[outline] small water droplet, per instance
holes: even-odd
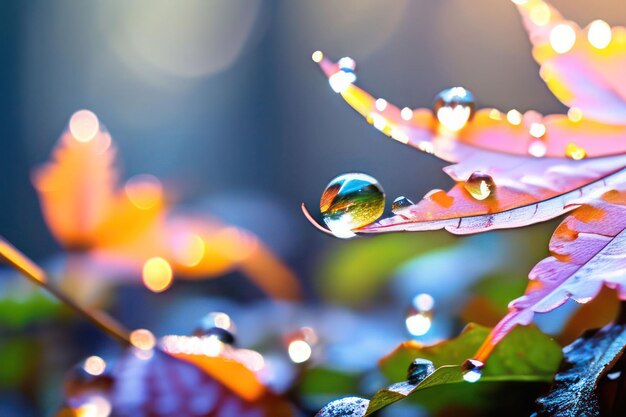
[[[342,399],[336,400],[328,404],[315,415],[315,417],[360,417],[364,416],[369,405],[369,400],[358,397],[347,397]]]
[[[194,330],[193,335],[198,337],[207,336],[212,336],[224,344],[233,345],[236,341],[235,335],[236,331],[236,327],[230,316],[222,312],[211,312],[205,316]]]
[[[606,374],[606,377],[610,380],[614,380],[618,379],[621,375],[621,371],[616,371],[618,372],[614,372]]]
[[[412,309],[410,309],[405,320],[405,324],[408,331],[411,335],[416,336],[422,336],[426,334],[430,329],[432,325],[432,319],[430,314],[425,312],[416,312]]]
[[[93,356],[76,365],[67,372],[64,379],[64,388],[66,395],[73,396],[85,391],[105,391],[109,389],[113,383],[113,379],[108,368],[106,366],[106,362],[98,356]]]
[[[475,101],[472,93],[462,87],[451,87],[440,92],[435,98],[433,109],[440,124],[450,131],[455,132],[463,128],[473,116],[475,112]]]
[[[435,302],[434,298],[430,294],[424,293],[420,293],[413,298],[412,303],[412,307],[421,312],[426,312],[430,311],[434,308]]]
[[[435,371],[434,363],[425,359],[417,358],[412,361],[407,370],[407,379],[410,384],[416,385],[424,379]]]
[[[482,372],[483,367],[484,369],[484,363],[475,359],[468,359],[462,364],[463,379],[468,382],[473,383],[477,382],[481,378]]]
[[[397,214],[408,207],[413,206],[413,202],[407,198],[403,196],[400,196],[395,199],[392,204],[392,208],[391,209],[394,214]]]
[[[542,123],[537,122],[533,122],[530,127],[529,130],[529,134],[533,137],[539,139],[544,137],[546,133],[546,126]]]
[[[495,189],[495,184],[492,177],[490,175],[477,171],[470,175],[464,184],[464,188],[477,200],[484,200],[492,195],[492,194]]]
[[[569,143],[566,147],[566,156],[567,156],[575,160],[580,160],[586,157],[586,152],[583,148],[572,142],[573,143]]]
[[[546,155],[547,149],[546,144],[541,140],[533,140],[529,145],[528,150],[529,154],[535,157],[540,158]]]
[[[325,223],[334,235],[341,238],[349,238],[355,236],[354,229],[373,223],[383,214],[385,203],[385,194],[377,180],[368,175],[360,173],[349,173],[338,176],[331,181],[323,192],[320,202],[320,209]]]

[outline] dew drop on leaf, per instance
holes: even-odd
[[[566,156],[575,160],[580,160],[586,157],[586,152],[583,148],[579,146],[574,143],[569,143],[566,147]]]
[[[475,111],[475,103],[473,95],[471,92],[462,87],[451,87],[440,92],[435,98],[433,109],[440,124],[449,131],[455,132],[463,128],[472,117]]]
[[[609,373],[605,376],[610,380],[614,380],[618,379],[621,375],[621,371],[618,371],[616,372]]]
[[[546,144],[541,140],[536,139],[530,142],[528,149],[528,153],[533,156],[539,158],[545,156],[547,149]]]
[[[464,188],[469,192],[471,196],[477,200],[484,200],[492,195],[495,188],[495,184],[492,177],[490,175],[477,171],[471,174],[464,184]]]
[[[235,339],[236,327],[230,316],[228,314],[221,312],[211,312],[205,316],[194,330],[193,335],[198,337],[207,336],[211,336],[216,338],[222,343],[231,345],[235,343]]]
[[[354,229],[367,225],[375,221],[383,214],[385,203],[385,194],[377,180],[368,175],[360,173],[349,173],[338,176],[331,181],[323,192],[320,202],[320,210],[325,223],[334,235],[341,238],[349,238],[355,236]]]
[[[412,361],[407,370],[407,379],[409,383],[415,385],[419,383],[424,379],[435,371],[434,365],[431,361],[421,358],[417,358]]]
[[[336,400],[328,404],[317,413],[315,417],[358,417],[364,415],[369,405],[369,400],[358,397],[347,397],[342,399]]]
[[[409,199],[403,196],[400,196],[395,199],[392,204],[392,208],[391,209],[394,214],[397,214],[408,207],[414,204],[413,203],[410,199]]]
[[[484,369],[484,363],[475,359],[468,359],[462,364],[463,379],[468,382],[473,383],[477,382],[481,378],[482,372],[483,367]]]

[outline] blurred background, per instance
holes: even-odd
[[[285,335],[304,326],[314,326],[324,341],[319,363],[362,375],[383,355],[404,339],[418,336],[429,342],[456,334],[466,321],[458,305],[481,280],[506,274],[511,287],[495,301],[501,312],[509,299],[524,291],[526,270],[544,256],[553,224],[459,239],[440,233],[341,241],[320,234],[302,217],[299,206],[303,200],[315,214],[325,185],[340,172],[366,172],[381,181],[389,201],[402,194],[417,202],[431,188],[448,188],[451,182],[442,172],[443,163],[388,139],[360,119],[330,88],[310,56],[318,48],[331,58],[349,56],[357,60],[358,85],[400,106],[427,107],[441,89],[460,84],[473,92],[480,106],[553,113],[566,110],[546,89],[532,60],[528,40],[512,3],[494,0],[385,1],[361,0],[292,2],[267,0],[157,0],[107,1],[35,0],[27,2],[4,0],[0,6],[1,99],[0,124],[0,234],[52,271],[66,256],[44,221],[36,192],[31,183],[31,170],[46,161],[73,113],[87,108],[97,115],[117,145],[122,180],[141,173],[155,175],[173,193],[178,207],[193,209],[254,233],[296,275],[304,290],[301,302],[274,303],[239,271],[231,270],[212,280],[177,281],[161,295],[145,290],[138,276],[106,288],[107,300],[97,302],[131,328],[147,327],[159,335],[189,333],[208,311],[225,311],[236,320],[240,344],[281,355]],[[0,416],[50,416],[61,401],[60,381],[70,365],[92,354],[106,354],[111,343],[91,327],[37,298],[30,306],[28,284],[16,289],[18,278],[8,272],[0,278],[0,360],[14,364],[0,369]],[[555,7],[582,26],[599,17],[613,25],[626,23],[626,10],[619,1],[554,0]],[[411,334],[404,321],[413,296],[425,293],[433,296],[438,310],[425,334]],[[309,408],[314,409],[337,393],[314,393]],[[347,364],[356,342],[372,348]],[[345,340],[333,340],[338,325],[350,330]],[[275,335],[260,334],[263,327],[274,327]],[[279,374],[294,374],[290,361]],[[366,394],[372,387],[360,385],[356,390]]]

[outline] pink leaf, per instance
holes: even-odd
[[[581,28],[575,23],[564,19],[557,10],[544,1],[532,0],[518,6],[533,47],[533,56],[541,66],[540,74],[554,95],[567,106],[579,109],[584,117],[607,123],[623,125],[626,121],[626,85],[623,81],[623,77],[626,72],[626,29],[622,27],[611,28],[605,21],[595,21],[585,28]]]
[[[493,330],[477,354],[477,359],[484,361],[497,343],[517,325],[527,325],[532,321],[534,314],[548,312],[560,306],[570,298],[580,303],[586,303],[595,297],[604,285],[617,290],[621,299],[626,299],[626,253],[623,249],[626,245],[626,191],[608,191],[600,198],[575,210],[556,230],[550,242],[551,256],[538,263],[529,274],[530,282],[525,295],[509,303],[509,312]]]

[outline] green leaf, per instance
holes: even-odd
[[[444,233],[427,233],[422,235],[401,234],[380,236],[376,239],[366,239],[346,242],[337,242],[323,262],[318,274],[319,291],[325,299],[344,304],[357,305],[380,295],[380,290],[397,268],[405,262],[415,257],[434,250],[440,249],[454,242],[454,238]]]
[[[459,337],[430,346],[424,346],[416,342],[407,342],[402,344],[388,356],[381,361],[381,367],[384,374],[395,380],[404,379],[407,366],[415,357],[431,360],[437,367],[436,371],[417,384],[413,385],[406,382],[399,382],[377,392],[371,400],[366,415],[371,413],[425,389],[437,386],[464,382],[461,364],[468,358],[472,356],[489,333],[490,328],[469,324]],[[518,327],[494,350],[479,382],[500,381],[550,381],[558,368],[562,356],[560,347],[550,338],[534,327]]]
[[[63,306],[40,289],[27,283],[27,288],[20,285],[4,289],[5,291],[0,297],[0,326],[11,328],[20,328],[33,322],[39,320],[48,320],[59,315],[63,310]]]
[[[597,389],[602,377],[610,372],[612,366],[622,355],[626,346],[626,324],[613,324],[599,330],[588,332],[564,349],[565,355],[563,367],[555,377],[555,382],[549,394],[537,400],[539,407],[538,416],[554,416],[565,417],[606,415],[601,413]],[[623,415],[624,410],[618,413],[613,410],[609,415]],[[612,395],[621,395],[618,391]]]

